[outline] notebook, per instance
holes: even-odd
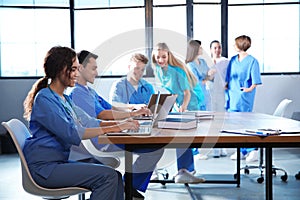
[[[151,113],[154,113],[155,111],[155,106],[158,94],[152,94],[148,103],[147,108],[151,110]],[[160,109],[162,106],[164,102],[168,96],[171,96],[171,94],[160,94],[160,96],[158,104],[159,105],[157,109],[157,114],[160,110]],[[133,117],[133,119],[138,120],[152,120],[153,116],[153,115],[149,116],[139,116]]]
[[[159,108],[160,91],[158,91],[158,92],[154,108],[153,115],[149,117],[152,117],[152,121],[151,119],[150,123],[146,123],[140,124],[140,126],[138,130],[125,130],[121,132],[114,132],[106,133],[106,135],[111,136],[119,136],[123,135],[130,136],[146,136],[151,135],[151,132],[154,125],[154,122],[156,118],[158,115],[156,114],[157,112],[158,106]]]

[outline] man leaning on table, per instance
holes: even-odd
[[[71,91],[69,95],[73,100],[76,105],[80,107],[84,110],[91,116],[97,118],[101,118],[101,112],[110,112],[110,114],[107,114],[105,119],[119,119],[131,117],[137,114],[149,114],[149,110],[144,108],[134,112],[136,114],[128,114],[128,112],[113,111],[111,105],[96,93],[97,92],[86,84],[89,83],[93,84],[96,77],[98,75],[97,70],[97,65],[96,60],[98,56],[86,50],[82,50],[77,54],[80,63],[78,80],[75,86]],[[132,192],[134,197],[143,199],[145,197],[138,191],[145,192],[148,186],[153,171],[157,163],[160,159],[163,153],[163,149],[136,149],[132,152],[139,155],[133,165],[133,188],[134,188]],[[110,152],[116,151],[120,151],[124,150],[124,145],[104,145],[98,144],[98,138],[93,138],[92,141],[95,146],[99,149]],[[73,152],[73,159],[82,154],[81,149],[77,149],[77,150]],[[126,172],[124,176],[126,179]],[[91,155],[84,155],[87,156],[93,156]]]

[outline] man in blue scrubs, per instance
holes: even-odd
[[[147,104],[150,99],[151,95],[154,94],[154,89],[152,85],[148,82],[142,78],[144,74],[146,64],[148,63],[148,58],[142,54],[137,53],[132,56],[128,67],[129,69],[127,76],[115,82],[112,87],[110,94],[110,101],[114,104],[121,104],[119,103],[128,104]]]
[[[84,50],[78,53],[78,57],[80,65],[79,68],[79,76],[77,82],[75,86],[70,93],[70,96],[75,104],[80,107],[85,111],[91,116],[97,118],[101,118],[101,112],[107,112],[106,119],[118,119],[127,118],[138,115],[143,114],[150,114],[148,108],[142,108],[136,111],[130,112],[124,112],[112,110],[113,106],[110,104],[97,94],[95,90],[86,85],[88,82],[93,84],[97,74],[98,76],[96,59],[99,57],[94,54]],[[133,166],[133,187],[136,189],[133,191],[133,197],[144,198],[142,194],[137,191],[145,192],[148,186],[152,173],[155,168],[157,163],[160,159],[163,153],[163,149],[138,149],[133,151],[139,155],[135,162]],[[95,146],[99,149],[107,151],[119,151],[124,149],[124,145],[105,145],[98,144],[98,139],[93,137],[92,141]],[[85,154],[81,151],[82,149],[78,149],[73,148],[72,155],[72,159],[86,159],[92,155],[89,154]]]

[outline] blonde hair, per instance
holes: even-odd
[[[152,55],[152,63],[154,68],[157,63],[155,57],[155,52],[157,52],[161,50],[163,51],[167,51],[168,53],[168,64],[172,65],[172,66],[181,68],[185,73],[187,75],[188,81],[192,88],[197,84],[197,80],[191,71],[187,68],[185,64],[175,57],[171,51],[170,52],[169,48],[166,43],[159,43],[153,48]]]

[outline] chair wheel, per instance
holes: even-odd
[[[296,179],[299,180],[300,180],[300,172],[298,172],[295,176]]]
[[[247,174],[251,173],[250,172],[249,169],[244,169],[244,173]]]
[[[258,179],[257,177],[257,182],[259,183],[263,183],[264,182],[264,178],[263,177],[259,177]]]
[[[274,169],[272,169],[272,173],[275,177],[276,175],[276,170]]]
[[[285,182],[287,181],[288,177],[286,174],[282,176],[281,175],[281,180]]]

